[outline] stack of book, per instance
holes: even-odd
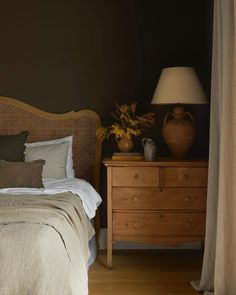
[[[114,152],[112,156],[112,160],[117,161],[140,161],[144,160],[144,155],[142,153],[134,152]]]

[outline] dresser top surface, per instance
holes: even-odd
[[[140,161],[129,160],[131,161],[125,160],[112,160],[111,158],[107,158],[103,160],[104,165],[107,166],[121,166],[119,167],[131,166],[135,167],[135,166],[139,167],[143,166],[152,167],[199,167],[208,167],[208,160],[206,159],[198,159],[176,160],[169,158],[157,158],[156,161],[144,161],[138,160]]]

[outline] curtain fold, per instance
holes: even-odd
[[[201,278],[199,282],[192,282],[192,285],[199,291],[205,291],[204,295],[214,294],[215,295],[236,295],[236,49],[235,43],[236,13],[236,0],[215,0],[214,7],[214,14],[212,68],[211,104],[210,119],[210,138],[209,161],[208,188],[206,232],[205,248]]]

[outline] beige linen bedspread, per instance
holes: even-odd
[[[94,233],[93,227],[85,214],[80,198],[68,192],[49,196],[41,196],[0,194],[0,295],[88,295],[87,262],[89,255],[88,241]]]

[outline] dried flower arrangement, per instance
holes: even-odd
[[[117,120],[113,124],[107,127],[100,126],[97,130],[96,135],[99,140],[103,141],[105,139],[109,139],[110,135],[114,135],[117,141],[124,137],[130,140],[132,136],[136,137],[142,134],[143,130],[150,127],[155,124],[154,113],[149,112],[142,115],[137,115],[136,112],[137,106],[137,102],[134,101],[129,104],[125,104],[119,105],[117,102],[115,111],[110,114]]]

